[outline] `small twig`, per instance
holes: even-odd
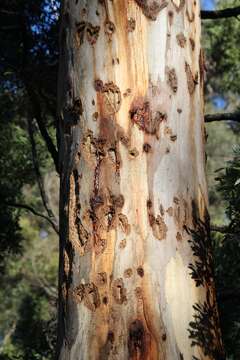
[[[57,225],[48,217],[43,214],[42,214],[38,212],[32,207],[28,205],[19,203],[5,203],[6,206],[13,207],[17,208],[24,209],[31,212],[33,214],[44,219],[50,223],[52,227],[59,236],[59,230]]]
[[[206,114],[204,117],[205,122],[223,121],[228,120],[234,121],[236,122],[240,122],[240,111],[234,111],[236,112],[228,113],[222,113],[210,114]]]
[[[216,10],[212,11],[202,10],[201,13],[201,18],[205,20],[206,19],[220,19],[225,18],[236,17],[240,15],[240,6],[232,8],[228,8],[221,10]]]

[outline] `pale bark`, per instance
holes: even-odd
[[[200,34],[199,1],[174,0],[170,1],[125,0],[85,1],[65,0],[62,10],[61,52],[59,92],[61,195],[60,214],[60,293],[58,359],[85,360],[104,359],[169,359],[223,359],[213,285],[207,209],[208,203],[204,164],[204,124],[202,90],[204,68],[200,46]]]

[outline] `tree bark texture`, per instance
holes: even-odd
[[[61,49],[59,79],[60,169],[61,173],[60,208],[60,292],[58,346],[58,358],[62,360],[115,359],[120,360],[161,359],[223,359],[223,355],[215,299],[210,246],[207,191],[205,169],[203,100],[202,96],[204,63],[200,43],[199,1],[97,0],[65,0],[62,5]]]

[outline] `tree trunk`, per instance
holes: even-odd
[[[128,0],[65,0],[62,5],[61,49],[59,83],[60,153],[61,187],[60,202],[60,293],[58,347],[58,358],[62,360],[115,359],[120,360],[161,359],[223,359],[212,271],[212,257],[210,248],[207,189],[205,176],[204,127],[202,90],[204,66],[200,46],[200,34],[199,1]]]

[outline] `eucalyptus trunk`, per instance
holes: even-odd
[[[203,99],[202,95],[204,66],[200,42],[199,1],[97,0],[64,0],[62,6],[61,47],[59,81],[59,133],[61,178],[60,203],[60,245],[58,358],[62,360],[129,359],[161,360],[224,359],[221,342],[212,271],[212,256],[210,247],[207,188],[205,174]]]

